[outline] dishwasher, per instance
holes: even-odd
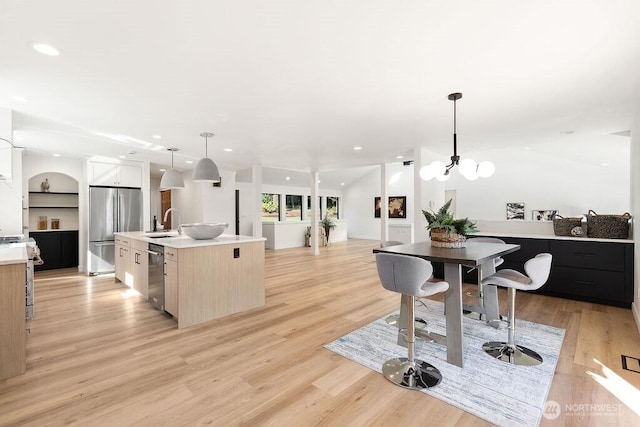
[[[153,244],[149,244],[147,254],[148,252],[148,300],[154,307],[164,311],[164,246]]]

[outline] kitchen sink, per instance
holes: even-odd
[[[152,238],[156,238],[171,237],[178,236],[178,231],[174,230],[168,230],[164,231],[147,231],[143,232],[144,237]]]

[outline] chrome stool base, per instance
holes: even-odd
[[[446,336],[434,332],[430,332],[426,329],[421,330],[415,330],[415,336],[416,338],[428,343],[435,343],[441,345],[446,346]]]
[[[400,318],[399,314],[394,314],[385,318],[385,322],[388,324],[392,326],[396,326],[396,328],[399,324],[399,318]],[[414,318],[414,323],[416,330],[419,330],[424,329],[427,327],[427,323],[424,319],[417,317]]]
[[[511,346],[504,342],[492,342],[484,343],[482,348],[486,353],[495,358],[502,361],[516,365],[529,366],[533,366],[541,364],[543,362],[543,358],[535,351],[519,345]]]
[[[487,317],[485,313],[482,313],[469,310],[463,310],[463,315],[468,318],[474,320],[487,321]],[[503,315],[500,315],[500,319],[498,321],[497,319],[492,322],[501,321],[508,321],[507,317]]]
[[[435,386],[441,382],[442,376],[439,370],[432,365],[419,359],[415,359],[413,364],[404,357],[387,360],[382,367],[382,374],[390,381],[399,386],[409,389],[418,390]]]

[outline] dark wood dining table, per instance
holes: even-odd
[[[520,250],[520,245],[477,242],[468,241],[465,248],[446,248],[432,247],[430,241],[414,243],[373,249],[373,253],[389,253],[419,257],[432,262],[442,262],[444,266],[444,280],[450,284],[445,296],[447,362],[463,368],[463,314],[462,291],[462,266],[481,268],[483,278],[495,272],[493,259]],[[499,319],[497,290],[495,286],[486,286],[484,299],[486,314],[489,319]],[[401,306],[400,321],[400,327],[406,326],[405,301],[403,297]]]

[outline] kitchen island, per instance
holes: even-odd
[[[27,253],[25,243],[0,244],[0,381],[24,373],[26,368],[25,313],[25,288]]]
[[[139,292],[144,296],[148,297],[147,256],[146,248],[149,243],[164,246],[164,292],[165,296],[164,309],[178,320],[178,328],[184,328],[264,305],[265,301],[264,272],[264,253],[265,239],[248,236],[222,235],[212,240],[195,240],[186,236],[150,237],[143,232],[116,233],[116,278]]]

